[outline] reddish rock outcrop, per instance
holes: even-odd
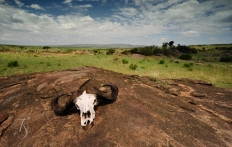
[[[193,147],[208,146],[212,147],[217,146],[232,146],[232,91],[228,89],[218,88],[206,82],[186,79],[174,80],[153,80],[148,77],[130,76],[92,67],[82,67],[84,68],[73,69],[62,71],[5,77],[0,78],[0,121],[1,142],[0,146],[95,146],[178,146],[189,146]],[[117,85],[119,89],[118,99],[113,103],[102,105],[96,107],[96,116],[94,123],[85,128],[81,126],[80,121],[79,112],[74,110],[68,115],[64,116],[56,116],[50,107],[50,103],[52,98],[61,94],[70,94],[78,90],[81,85],[89,79],[91,79],[83,88],[94,86],[100,87],[101,84],[109,83],[113,83]],[[58,103],[64,103],[68,99],[63,98]]]

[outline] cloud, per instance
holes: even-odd
[[[0,41],[19,41],[26,44],[62,44],[85,43],[119,43],[142,44],[148,45],[153,44],[158,44],[162,45],[162,42],[173,40],[181,44],[181,41],[187,44],[189,39],[196,40],[205,40],[201,38],[204,36],[206,41],[215,41],[208,39],[212,36],[217,36],[217,42],[221,34],[230,34],[232,26],[230,21],[231,15],[232,4],[223,0],[219,2],[215,0],[200,3],[196,0],[186,1],[174,0],[170,1],[166,0],[161,1],[157,0],[140,0],[128,1],[128,4],[120,7],[115,7],[108,15],[95,18],[83,11],[94,6],[90,4],[72,6],[72,0],[66,0],[62,2],[68,5],[69,8],[76,9],[75,12],[54,16],[42,13],[41,14],[29,12],[21,8],[17,8],[7,5],[0,5],[0,35]],[[34,4],[34,9],[42,7]],[[106,2],[106,0],[99,0],[99,2]],[[84,0],[87,1],[94,1],[92,0]]]
[[[0,0],[0,3],[4,3],[6,1],[4,0]]]
[[[45,9],[37,4],[32,4],[32,5],[28,7],[39,10],[45,10]]]
[[[197,37],[201,34],[197,31],[187,31],[180,33],[184,36],[191,37]]]
[[[24,3],[23,3],[18,0],[14,0],[16,4],[20,7],[24,6]]]
[[[91,8],[93,6],[89,4],[85,4],[87,5],[79,5],[75,6],[71,5],[70,7],[78,9],[84,9]]]
[[[212,37],[210,38],[209,39],[209,40],[214,41],[216,41],[216,38]]]
[[[66,0],[62,3],[69,4],[73,1],[71,0]]]

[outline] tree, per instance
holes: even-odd
[[[162,46],[163,48],[167,48],[168,44],[168,42],[164,42]]]
[[[106,54],[109,55],[111,55],[115,53],[115,50],[114,49],[111,49],[107,50]]]
[[[174,43],[174,41],[170,41],[168,44],[171,49],[175,46],[173,45]]]
[[[52,48],[48,46],[44,46],[43,49],[47,49],[47,52],[49,48]]]

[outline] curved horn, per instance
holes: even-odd
[[[58,102],[58,99],[63,96],[68,94],[63,94],[61,95],[56,97],[52,99],[51,103],[51,107],[55,114],[60,115],[64,115],[68,113],[72,107],[76,105],[74,104],[72,99],[70,98],[66,103],[64,107],[61,107]]]
[[[102,91],[96,88],[95,88],[97,92],[97,96],[99,100],[99,98],[102,99],[100,98],[106,99],[111,101],[116,99],[118,95],[118,87],[116,85],[112,84],[104,84],[103,87],[106,86],[110,87],[111,91],[111,95],[109,96],[104,95]]]

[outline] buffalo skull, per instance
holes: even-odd
[[[110,87],[111,93],[110,91],[110,96],[105,94],[104,93],[103,91],[98,89],[95,87],[93,87],[93,93],[88,94],[86,91],[86,90],[79,96],[74,99],[70,98],[63,107],[59,105],[58,100],[60,97],[65,95],[67,94],[63,94],[59,96],[52,99],[51,106],[52,110],[58,115],[65,115],[69,113],[72,108],[76,106],[77,109],[80,110],[81,124],[82,126],[86,126],[87,124],[91,124],[91,123],[95,117],[95,113],[94,108],[98,103],[105,103],[114,101],[117,97],[118,93],[118,89],[116,85],[112,84],[105,84],[101,86],[104,87]]]

